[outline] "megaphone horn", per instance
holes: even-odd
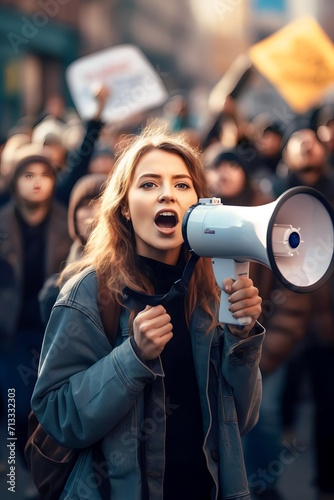
[[[217,283],[221,286],[224,278],[229,277],[236,279],[241,276],[248,276],[250,262],[257,262],[268,267],[285,287],[295,292],[303,293],[310,292],[320,287],[330,276],[334,269],[333,243],[334,239],[334,211],[327,198],[314,188],[302,186],[287,190],[273,202],[259,206],[246,207],[223,205],[219,198],[204,198],[187,210],[183,220],[182,230],[185,243],[190,251],[202,257],[211,257]],[[227,294],[222,293],[219,320],[224,323],[235,324],[246,324],[250,322],[250,318],[235,319],[228,310],[229,303]]]

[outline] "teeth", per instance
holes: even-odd
[[[171,212],[163,212],[158,215],[160,216],[175,216],[175,214]]]

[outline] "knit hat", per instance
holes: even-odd
[[[218,168],[223,161],[237,163],[245,172],[248,175],[251,165],[249,161],[247,161],[246,153],[240,152],[239,153],[238,148],[234,148],[227,150],[223,151],[214,158],[212,162],[212,168]]]
[[[57,177],[56,171],[53,165],[48,157],[43,155],[37,154],[33,154],[24,157],[19,160],[13,167],[11,174],[11,178],[9,184],[11,191],[14,192],[17,181],[19,177],[24,170],[27,166],[33,163],[41,163],[47,166],[55,181]]]

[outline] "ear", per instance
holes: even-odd
[[[121,211],[123,216],[124,216],[125,219],[129,221],[130,219],[130,213],[128,208],[127,207],[123,207]]]

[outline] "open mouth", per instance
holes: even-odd
[[[161,212],[157,215],[155,219],[155,223],[159,228],[166,229],[172,228],[176,226],[177,222],[177,218],[175,213],[168,211],[164,211],[166,212]]]

